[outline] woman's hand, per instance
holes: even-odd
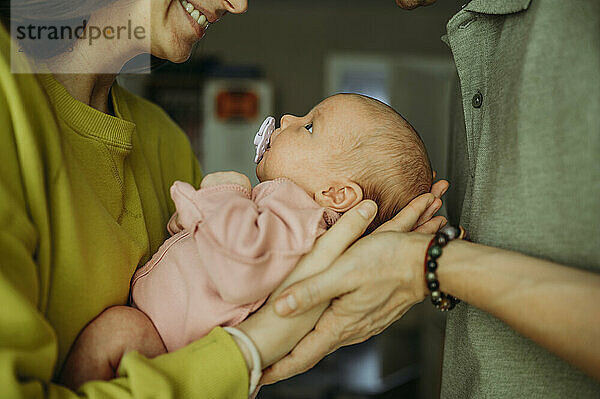
[[[344,214],[336,224],[325,234],[317,240],[312,251],[301,259],[294,270],[271,296],[270,300],[257,312],[236,327],[246,333],[255,344],[260,354],[263,367],[273,364],[292,350],[296,345],[314,326],[327,305],[317,307],[297,317],[283,318],[276,314],[272,306],[275,298],[287,287],[296,282],[320,272],[327,268],[336,259],[357,239],[362,235],[376,214],[377,206],[373,201],[364,201],[357,206]],[[243,344],[238,343],[244,355],[248,367],[252,369],[252,361]]]
[[[431,217],[441,206],[440,196],[447,190],[448,183],[443,181],[434,185],[431,193],[416,198],[392,220],[379,227],[374,233],[360,240],[335,261],[328,269],[293,286],[280,295],[275,305],[279,314],[297,316],[316,306],[323,307],[333,300],[311,333],[304,338],[289,355],[266,370],[261,383],[270,384],[308,370],[325,356],[340,347],[361,342],[382,331],[399,318],[411,307],[423,299],[427,290],[423,276],[422,258],[429,241],[429,236],[400,234],[413,230],[424,233],[433,233],[446,224],[445,217]]]

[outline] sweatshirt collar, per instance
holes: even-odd
[[[59,119],[65,123],[78,133],[104,142],[108,144],[128,149],[132,149],[132,136],[136,125],[128,119],[123,105],[117,101],[119,87],[115,84],[111,91],[112,98],[115,109],[116,117],[101,112],[92,107],[77,100],[56,80],[51,73],[38,75],[46,91]]]

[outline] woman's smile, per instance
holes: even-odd
[[[241,14],[247,10],[247,0],[165,0],[158,1],[151,0],[154,4],[163,3],[162,7],[152,7],[152,54],[156,57],[178,63],[188,60],[196,43],[202,39],[209,25],[214,23],[226,13]],[[184,19],[188,20],[187,24]]]
[[[209,16],[205,15],[206,12],[202,12],[193,5],[192,3],[185,0],[178,0],[183,10],[187,15],[187,17],[196,32],[198,37],[203,37],[208,26],[210,22],[209,20]],[[217,17],[213,18],[215,22]]]

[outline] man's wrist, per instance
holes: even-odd
[[[448,244],[444,250],[444,255],[439,259],[437,273],[440,284],[446,292],[466,302],[470,302],[469,293],[469,288],[471,284],[471,280],[474,276],[471,264],[481,254],[476,250],[482,247],[464,240],[454,240]]]

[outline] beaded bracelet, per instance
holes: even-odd
[[[425,280],[431,292],[431,301],[435,307],[442,311],[450,311],[461,301],[449,294],[443,293],[440,289],[439,282],[437,278],[436,271],[438,266],[437,259],[442,255],[442,249],[446,244],[455,239],[466,239],[466,231],[461,227],[457,228],[452,226],[444,226],[434,237],[430,242],[427,248],[424,265],[425,271]]]

